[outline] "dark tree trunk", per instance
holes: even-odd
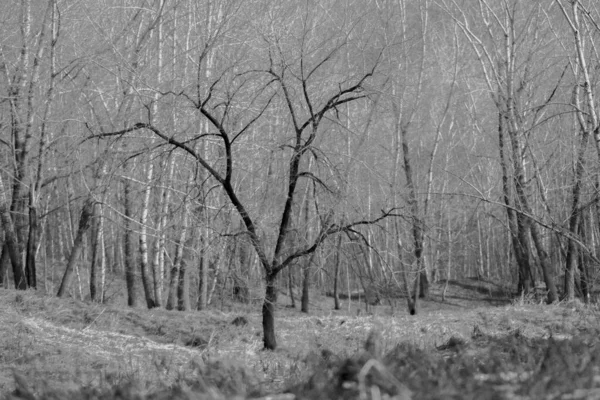
[[[74,272],[75,264],[83,246],[83,238],[90,226],[93,213],[93,203],[91,200],[87,200],[84,204],[82,210],[77,233],[74,242],[65,272],[57,295],[59,297],[64,297],[68,294],[68,290],[72,280]]]
[[[580,278],[579,282],[580,286],[581,294],[585,302],[588,303],[590,302],[590,266],[589,268],[590,260],[588,254],[587,254],[580,250],[578,261],[578,267],[580,274]],[[587,233],[586,228],[586,219],[581,214],[578,229],[579,227],[579,235],[582,241],[586,242]]]
[[[533,278],[530,254],[530,246],[528,233],[528,222],[522,214],[516,214],[516,224],[517,230],[516,235],[513,236],[513,247],[515,252],[515,256],[519,270],[518,294],[528,294],[533,289]]]
[[[8,250],[4,244],[0,249],[0,287],[8,288],[8,268],[10,264],[10,260]]]
[[[5,240],[3,248],[3,254],[8,254],[13,268],[13,272],[15,288],[19,290],[27,290],[27,283],[25,274],[23,268],[20,249],[17,234],[14,223],[8,208],[8,204],[4,184],[0,175],[0,220],[2,223],[5,235]],[[3,268],[6,272],[7,267],[5,266]],[[5,261],[4,266],[7,265]]]
[[[202,248],[199,261],[199,267],[198,298],[198,302],[197,306],[198,310],[203,310],[207,308],[208,292],[208,263],[206,259],[204,248],[205,244],[203,240],[201,240],[201,244]]]
[[[176,307],[177,301],[177,290],[179,279],[179,265],[174,262],[171,268],[169,285],[167,301],[165,309],[172,310]]]
[[[265,280],[266,284],[266,293],[262,308],[262,317],[263,337],[264,349],[271,350],[275,350],[277,347],[275,332],[275,320],[274,309],[277,299],[277,295],[275,283],[277,273],[267,272]]]
[[[28,287],[35,289],[37,288],[36,267],[35,261],[36,257],[37,246],[39,239],[39,224],[37,212],[37,207],[35,203],[34,193],[30,193],[29,206],[29,231],[26,256],[26,265],[25,269]]]
[[[418,289],[420,299],[429,297],[429,284],[422,255],[424,242],[423,239],[423,223],[420,216],[419,207],[416,190],[417,189],[413,179],[412,168],[408,140],[408,126],[400,126],[401,133],[402,149],[404,161],[404,168],[406,180],[406,185],[408,189],[408,201],[411,211],[413,240],[414,248],[414,253],[417,271],[420,279]]]
[[[503,197],[506,209],[508,224],[511,236],[512,245],[518,270],[518,278],[517,289],[519,294],[524,294],[530,291],[532,286],[531,275],[531,269],[529,257],[529,243],[525,227],[526,223],[523,219],[522,215],[515,212],[512,207],[512,198],[508,167],[507,157],[505,153],[505,139],[506,119],[504,113],[498,112],[499,119],[498,124],[499,154],[502,173],[502,177]]]
[[[99,238],[99,232],[98,219],[93,217],[92,224],[92,237],[94,238],[92,241],[92,258],[90,268],[90,280],[89,285],[91,301],[98,301],[97,285],[98,265]],[[98,203],[94,206],[95,210],[99,205]],[[99,214],[95,213],[96,217]]]
[[[138,307],[137,292],[135,274],[135,262],[133,238],[132,237],[131,222],[133,215],[130,195],[131,185],[129,180],[125,179],[123,182],[124,188],[124,211],[125,215],[124,224],[124,268],[127,291],[127,296],[128,306],[133,307]]]
[[[288,286],[289,294],[291,302],[291,306],[292,308],[296,308],[296,306],[294,294],[293,289],[294,284],[293,279],[293,266],[288,267]]]
[[[333,287],[334,307],[335,310],[340,310],[341,307],[339,297],[339,290],[338,286],[339,282],[339,277],[340,273],[339,273],[341,261],[341,249],[342,237],[341,233],[338,237],[338,241],[336,255],[336,262],[334,268],[334,283]]]
[[[188,311],[191,309],[189,291],[189,286],[186,261],[182,260],[179,267],[179,271],[177,291],[177,298],[178,300],[177,307],[179,311]]]
[[[301,312],[309,313],[309,309],[310,293],[309,295],[310,284],[311,266],[314,260],[315,254],[316,256],[316,251],[311,254],[311,255],[303,270],[303,281],[301,303]]]

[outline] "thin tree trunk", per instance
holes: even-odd
[[[83,246],[83,238],[86,232],[89,228],[91,224],[91,219],[93,215],[93,209],[94,205],[90,198],[84,204],[81,213],[78,230],[73,245],[68,261],[67,265],[57,296],[60,297],[65,297],[68,293],[69,286],[71,285],[76,263]]]
[[[206,309],[208,304],[208,270],[209,264],[207,258],[207,247],[206,232],[204,227],[202,227],[200,233],[200,253],[198,275],[199,280],[198,283],[198,300],[197,309],[202,310]],[[208,212],[207,207],[203,207],[203,213],[206,223],[205,227],[208,229],[208,219],[207,221]]]
[[[133,235],[131,227],[131,223],[133,219],[133,213],[131,199],[131,183],[129,179],[124,179],[122,183],[123,185],[123,192],[124,212],[125,216],[124,221],[124,252],[123,257],[125,277],[127,292],[127,302],[129,307],[138,307],[136,280],[136,267],[134,251]]]
[[[305,313],[309,313],[310,287],[311,268],[316,251],[311,254],[309,260],[303,265],[303,278],[301,302],[301,312]],[[304,228],[306,232],[306,243],[309,243],[311,239],[310,228],[310,214],[309,199],[310,185],[307,185],[305,195],[303,200],[304,204]],[[310,160],[306,170],[310,171],[311,164]],[[313,198],[316,203],[315,194],[313,189]]]
[[[36,264],[36,257],[40,235],[40,228],[38,219],[36,193],[31,189],[29,199],[29,232],[27,244],[26,259],[25,270],[28,288],[37,289]]]
[[[296,308],[295,298],[294,295],[293,288],[294,284],[293,279],[293,266],[288,267],[288,288],[291,304],[291,308]]]
[[[528,293],[532,287],[532,277],[529,256],[529,242],[527,236],[523,233],[526,232],[525,222],[521,216],[517,215],[513,208],[510,182],[509,177],[507,157],[505,153],[505,140],[506,118],[502,112],[499,112],[498,139],[499,137],[499,154],[502,173],[503,201],[504,200],[510,234],[512,241],[512,245],[518,269],[518,293],[523,294]]]
[[[101,234],[100,225],[99,211],[101,206],[100,203],[96,203],[94,207],[92,237],[93,235],[92,248],[92,257],[90,267],[90,274],[89,283],[90,295],[91,301],[95,302],[98,301],[97,288],[96,282],[97,278],[98,262],[98,256],[100,244],[99,245]]]
[[[341,257],[341,252],[342,236],[343,235],[339,234],[338,239],[336,255],[336,262],[334,268],[334,285],[333,289],[334,305],[334,310],[340,310],[341,307],[339,297],[339,287],[338,289],[340,271]]]
[[[150,280],[151,278],[151,274],[148,259],[147,228],[151,191],[151,183],[153,176],[153,166],[152,161],[149,162],[147,173],[147,184],[144,190],[141,207],[142,211],[140,222],[141,226],[139,236],[140,263],[142,279],[147,308],[151,309],[157,306],[153,296],[153,286]]]
[[[520,135],[522,134],[516,113],[514,80],[516,75],[515,70],[516,66],[514,29],[510,29],[509,34],[505,35],[506,75],[506,98],[505,100],[507,116],[507,130],[511,147],[513,159],[513,168],[515,188],[520,210],[528,215],[532,214],[526,192],[526,186],[525,171],[523,163],[523,158],[522,145]],[[539,234],[538,226],[527,217],[521,215],[522,218],[528,219],[527,223],[535,246],[537,251],[548,293],[548,302],[551,303],[557,300],[557,293],[550,263]]]
[[[585,151],[587,147],[589,132],[586,128],[581,133],[581,140],[578,150],[573,187],[572,192],[571,208],[569,220],[569,231],[575,236],[579,230],[580,216],[580,198],[582,182],[585,166]],[[572,301],[575,297],[575,275],[577,255],[577,248],[574,240],[569,239],[567,243],[566,268],[565,277],[565,298]]]
[[[406,184],[408,191],[408,202],[411,210],[412,226],[412,231],[416,269],[419,276],[419,298],[428,298],[429,285],[427,275],[423,265],[423,223],[419,214],[419,208],[413,176],[408,140],[407,126],[400,126],[402,143],[402,150],[404,161],[404,168],[406,180]]]

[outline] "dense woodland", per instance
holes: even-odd
[[[5,0],[0,3],[0,281],[3,286],[100,301],[119,301],[130,306],[187,310],[213,308],[223,297],[262,304],[265,348],[275,348],[274,304],[278,295],[294,292],[308,313],[310,289],[330,293],[337,309],[340,294],[362,293],[369,303],[410,293],[426,298],[429,283],[469,277],[505,282],[521,295],[543,287],[549,302],[579,296],[589,301],[596,283],[600,242],[600,132],[596,102],[599,73],[600,8],[595,0],[346,0],[306,1],[228,0]]]

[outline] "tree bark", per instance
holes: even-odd
[[[17,234],[15,230],[13,221],[8,208],[8,202],[6,197],[6,193],[1,174],[0,176],[0,219],[4,229],[5,237],[5,241],[2,252],[10,257],[10,261],[13,267],[13,272],[15,288],[19,290],[23,290],[27,289],[27,284],[22,262],[21,255],[19,248]]]
[[[134,250],[133,235],[131,227],[131,222],[134,218],[130,196],[131,196],[131,183],[129,179],[124,179],[122,183],[123,185],[124,221],[124,261],[124,269],[127,292],[127,300],[128,306],[134,308],[138,306],[136,280],[136,270]]]
[[[336,262],[334,268],[334,284],[333,288],[334,308],[336,310],[340,310],[341,307],[339,297],[339,287],[338,289],[339,283],[340,268],[341,260],[341,252],[342,236],[343,235],[339,234],[338,238],[336,254]]]
[[[69,286],[71,285],[76,263],[83,246],[83,238],[91,224],[91,219],[93,215],[93,210],[94,204],[91,199],[85,201],[82,209],[77,233],[73,245],[68,261],[68,262],[57,296],[60,297],[65,297],[68,293]]]
[[[408,202],[411,212],[411,220],[415,262],[416,266],[416,270],[419,276],[418,294],[419,298],[427,298],[429,294],[429,284],[427,275],[423,263],[423,223],[419,213],[419,207],[413,175],[409,148],[407,126],[400,126],[402,145],[402,150],[404,161],[404,168],[406,180],[406,184],[408,191]]]
[[[148,255],[147,232],[148,216],[150,204],[151,188],[151,183],[153,176],[153,166],[151,160],[147,172],[147,184],[144,190],[141,207],[142,209],[141,213],[139,240],[140,263],[142,282],[147,308],[150,309],[157,306],[153,296],[153,286],[151,282],[151,274],[149,266]]]
[[[293,277],[293,269],[291,265],[289,269],[288,267],[288,288],[291,304],[290,303],[291,308],[296,308],[296,303],[294,295],[293,286],[294,286]]]
[[[310,292],[309,294],[310,287],[311,267],[314,260],[315,254],[316,256],[316,251],[311,254],[309,259],[304,266],[303,271],[303,281],[301,301],[301,312],[305,313],[309,313],[309,308]]]
[[[179,270],[177,292],[177,298],[178,300],[177,307],[179,311],[187,311],[191,310],[189,290],[189,280],[187,270],[187,264],[183,259],[180,264]]]
[[[29,231],[27,245],[25,270],[28,288],[37,289],[36,264],[36,256],[40,234],[39,232],[40,228],[38,218],[36,196],[35,192],[32,190],[29,197]]]
[[[197,306],[198,310],[203,310],[207,308],[208,304],[208,279],[209,281],[208,271],[209,263],[207,259],[207,233],[204,227],[202,227],[200,233],[200,247],[201,245],[200,253],[198,275],[199,280],[198,285],[198,302]],[[206,226],[208,228],[208,210],[204,206],[203,215],[205,216]]]
[[[276,350],[277,344],[275,333],[275,304],[277,300],[277,291],[275,283],[276,277],[277,274],[270,271],[268,271],[265,278],[266,288],[266,293],[262,308],[263,345],[266,350]]]
[[[187,209],[183,216],[182,226],[179,237],[176,244],[175,256],[173,262],[170,274],[169,289],[166,307],[167,310],[171,310],[177,307],[177,291],[181,266],[183,263],[183,251],[185,244],[187,232]]]

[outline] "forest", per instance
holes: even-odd
[[[597,104],[599,70],[600,7],[594,0],[303,0],[44,0],[5,0],[0,3],[0,286],[101,303],[110,302],[131,307],[189,311],[216,308],[223,297],[261,307],[264,348],[277,348],[275,307],[278,297],[299,298],[301,311],[310,312],[309,294],[315,291],[331,296],[332,307],[340,308],[339,299],[357,294],[370,304],[404,297],[412,315],[432,283],[472,277],[509,284],[516,296],[541,291],[548,303],[577,298],[593,302],[600,258],[600,126]]]

